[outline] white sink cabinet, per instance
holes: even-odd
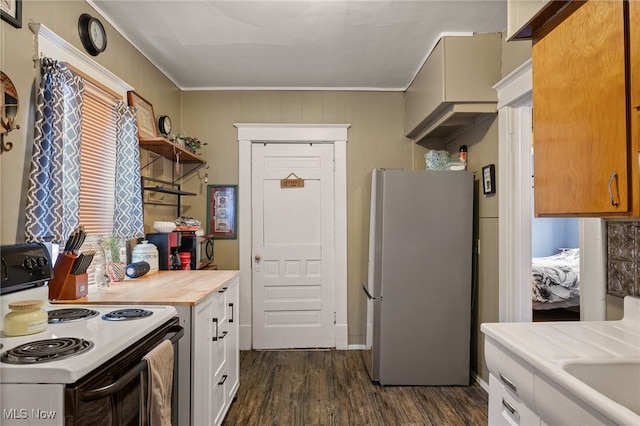
[[[489,424],[493,426],[502,425],[564,425],[570,420],[573,424],[592,425],[613,424],[611,420],[601,415],[572,394],[570,390],[555,382],[526,362],[490,338],[486,338],[485,343],[485,351],[487,363],[490,372],[489,391]]]
[[[489,373],[489,425],[617,425],[640,424],[640,374],[640,298],[626,297],[624,304],[624,318],[619,321],[508,323],[482,324],[481,329],[485,336],[485,357]]]

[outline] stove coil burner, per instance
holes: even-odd
[[[68,308],[66,309],[60,309],[48,311],[48,323],[52,324],[57,323],[69,322],[74,321],[91,318],[99,315],[99,312],[91,309],[81,308]]]
[[[121,309],[107,313],[101,317],[105,320],[114,321],[123,321],[139,319],[147,317],[153,314],[153,312],[148,310],[137,308],[133,308],[129,309]]]
[[[28,343],[15,347],[5,352],[0,355],[0,361],[5,363],[14,364],[31,364],[55,361],[81,354],[92,349],[95,343],[79,338],[68,337],[66,338],[60,338],[41,340]]]

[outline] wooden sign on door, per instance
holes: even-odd
[[[280,184],[281,188],[289,188],[304,187],[304,179],[299,178],[298,176],[293,173],[291,173],[285,179],[281,179]],[[293,176],[294,178],[291,177]]]

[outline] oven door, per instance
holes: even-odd
[[[177,408],[178,374],[178,341],[184,334],[184,329],[179,324],[178,318],[174,318],[170,321],[130,347],[112,360],[93,371],[76,383],[65,387],[65,425],[86,426],[92,425],[119,426],[148,425],[146,381],[147,362],[142,358],[163,340],[168,339],[174,344],[174,359],[172,397],[172,424],[177,425],[178,413]]]

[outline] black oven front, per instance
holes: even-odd
[[[184,335],[184,329],[179,324],[178,318],[173,318],[125,350],[108,362],[97,368],[77,382],[65,387],[65,426],[94,426],[98,425],[111,426],[143,426],[148,425],[146,393],[145,389],[146,381],[142,378],[146,376],[147,364],[143,357],[165,339],[169,339],[174,347],[174,361],[172,395],[172,424],[177,426],[178,412],[177,398],[178,382],[178,340]]]

